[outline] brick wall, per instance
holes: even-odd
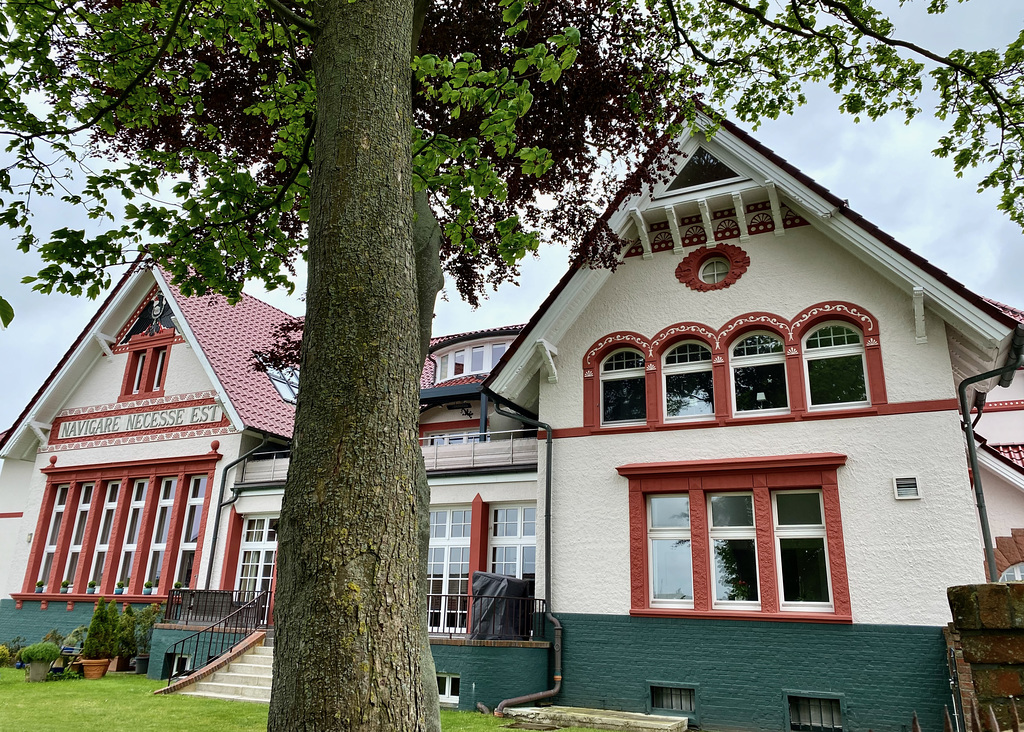
[[[649,685],[676,684],[694,687],[700,726],[716,730],[788,730],[786,694],[838,696],[841,700],[844,732],[906,732],[916,710],[923,729],[941,730],[943,709],[950,701],[943,634],[939,627],[761,622],[571,614],[557,614],[563,625],[563,691],[555,703],[648,712]]]
[[[37,642],[49,631],[55,628],[65,635],[80,625],[89,626],[96,602],[74,602],[72,610],[68,609],[69,602],[61,601],[49,601],[45,610],[41,608],[42,602],[24,601],[20,610],[16,606],[16,600],[3,598],[0,602],[0,644],[18,636],[26,638],[25,645]],[[145,605],[136,605],[136,610],[142,609]]]
[[[550,651],[547,643],[518,644],[511,642],[480,642],[474,645],[432,640],[431,649],[437,673],[458,675],[460,679],[459,710],[474,710],[478,701],[492,709],[505,699],[551,689],[553,681],[549,668]]]

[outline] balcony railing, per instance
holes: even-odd
[[[532,640],[542,637],[546,600],[529,597],[509,597],[430,594],[428,598],[428,632],[433,636],[464,637],[483,640]]]
[[[206,625],[217,622],[227,617],[242,607],[251,604],[262,592],[251,591],[172,589],[169,594],[163,622],[185,625]]]
[[[427,471],[479,470],[492,468],[536,466],[538,458],[538,443],[534,431],[517,430],[513,431],[472,432],[423,437],[419,440]],[[237,484],[261,484],[276,483],[283,484],[287,476],[290,458],[288,451],[259,454],[249,458],[242,464]]]

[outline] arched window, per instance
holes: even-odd
[[[1024,563],[1019,563],[1009,567],[1003,571],[999,578],[999,582],[1017,582],[1024,581]]]
[[[734,393],[734,409],[736,413],[773,410],[777,412],[789,410],[784,347],[780,337],[769,333],[753,333],[734,343],[731,352],[731,359]]]
[[[641,352],[630,349],[615,351],[601,365],[601,411],[603,424],[617,424],[643,422],[646,418],[645,361]]]
[[[714,414],[714,405],[711,350],[701,342],[689,341],[675,346],[664,357],[663,372],[665,400],[665,415],[667,419],[695,417]]]
[[[844,323],[829,323],[813,329],[805,340],[804,351],[810,407],[869,405],[865,369],[864,348],[862,334]]]

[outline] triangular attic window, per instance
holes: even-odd
[[[675,191],[740,177],[737,173],[716,158],[704,148],[698,148],[684,167],[678,176],[667,189],[667,191]]]

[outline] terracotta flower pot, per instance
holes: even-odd
[[[88,680],[95,680],[103,677],[107,671],[111,659],[82,659],[81,661],[84,678]]]

